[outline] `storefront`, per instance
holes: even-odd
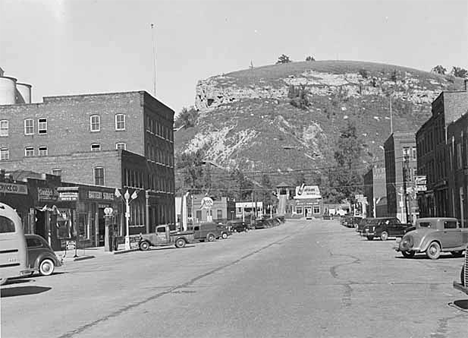
[[[105,222],[104,209],[108,207],[112,208],[114,212],[111,222],[114,235],[118,235],[119,230],[116,226],[117,222],[116,217],[119,213],[113,189],[109,188],[93,186],[83,186],[62,186],[57,188],[58,195],[56,204],[51,211],[56,217],[54,224],[56,228],[56,232],[53,235],[60,243],[62,249],[66,246],[68,242],[76,238],[78,247],[97,246],[104,246]]]

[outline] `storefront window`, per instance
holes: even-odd
[[[296,207],[296,214],[303,214],[303,210],[302,207]]]
[[[78,219],[78,235],[83,237],[86,238],[87,238],[87,214],[79,214]]]
[[[313,209],[313,213],[316,214],[320,214],[320,207],[318,206],[314,206]]]

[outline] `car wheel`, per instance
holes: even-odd
[[[222,239],[227,239],[228,238],[228,234],[226,233],[222,233],[222,237],[221,235]]]
[[[48,276],[52,274],[54,271],[55,267],[55,263],[50,259],[44,259],[41,263],[40,262],[39,269],[40,274],[44,276]]]
[[[207,240],[208,242],[212,242],[215,241],[216,238],[215,238],[214,234],[208,234],[207,236]]]
[[[8,278],[0,278],[0,285],[4,285],[8,280]]]
[[[383,231],[380,236],[380,237],[382,241],[386,241],[387,240],[389,236],[388,232],[384,231]]]
[[[453,251],[451,252],[452,256],[457,257],[461,257],[463,255],[463,251]]]
[[[415,251],[402,251],[402,255],[407,258],[411,258],[414,257],[415,253]]]
[[[180,238],[176,240],[175,244],[176,248],[181,248],[185,247],[186,243],[184,239]]]
[[[146,241],[142,241],[141,243],[140,241],[139,247],[141,251],[145,251],[149,250],[150,246],[150,244]]]
[[[367,236],[367,239],[371,241],[374,239],[374,236]]]
[[[438,242],[431,242],[426,251],[426,254],[428,258],[435,260],[439,258],[440,256],[441,248]]]

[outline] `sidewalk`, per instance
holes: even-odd
[[[128,250],[125,250],[125,244],[119,244],[117,251],[107,252],[104,249],[104,247],[90,247],[82,249],[61,251],[55,251],[55,253],[59,259],[63,259],[64,262],[71,261],[79,261],[83,260],[92,259],[98,257],[113,255],[126,253],[135,251],[139,250],[136,248]]]

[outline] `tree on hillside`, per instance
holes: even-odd
[[[301,84],[300,87],[294,86],[295,85],[290,85],[288,89],[288,97],[290,100],[290,104],[294,106],[295,107],[306,110],[310,105],[310,103],[308,99],[308,92],[305,86],[306,85]]]
[[[184,106],[181,111],[177,116],[174,124],[176,128],[182,127],[183,125],[184,129],[186,129],[192,127],[193,127],[197,124],[197,120],[199,115],[199,113],[193,106],[188,109]]]
[[[260,194],[261,195],[260,197],[261,199],[264,203],[265,210],[267,205],[274,205],[272,192],[273,190],[273,186],[271,182],[270,178],[267,174],[263,174],[261,183],[262,187]]]
[[[466,78],[468,74],[468,71],[466,69],[459,67],[453,66],[451,72],[449,73],[455,77],[462,78]]]
[[[445,75],[447,71],[448,70],[441,65],[438,65],[431,69],[431,72],[434,73],[438,74]]]
[[[283,54],[278,58],[278,62],[277,60],[276,64],[284,64],[292,62],[289,57],[290,56],[288,56],[284,54]]]
[[[305,60],[306,61],[316,61],[314,57],[310,56],[307,56]]]
[[[183,178],[185,189],[190,190],[194,193],[201,193],[205,189],[206,181],[204,178],[204,151],[202,150],[197,150],[196,152],[190,153],[184,153],[180,155],[177,159],[177,168],[183,170]]]
[[[236,200],[242,201],[251,199],[253,187],[253,183],[238,169],[236,169],[230,174],[230,178],[232,181],[234,186],[233,188],[233,192],[235,195]]]
[[[361,193],[363,180],[361,173],[359,160],[362,152],[362,146],[357,134],[356,127],[353,123],[348,122],[347,126],[341,130],[334,154],[336,163],[336,167],[330,168],[328,175],[329,186],[324,190],[324,198],[330,202],[338,203],[346,199],[353,202],[355,194]]]

